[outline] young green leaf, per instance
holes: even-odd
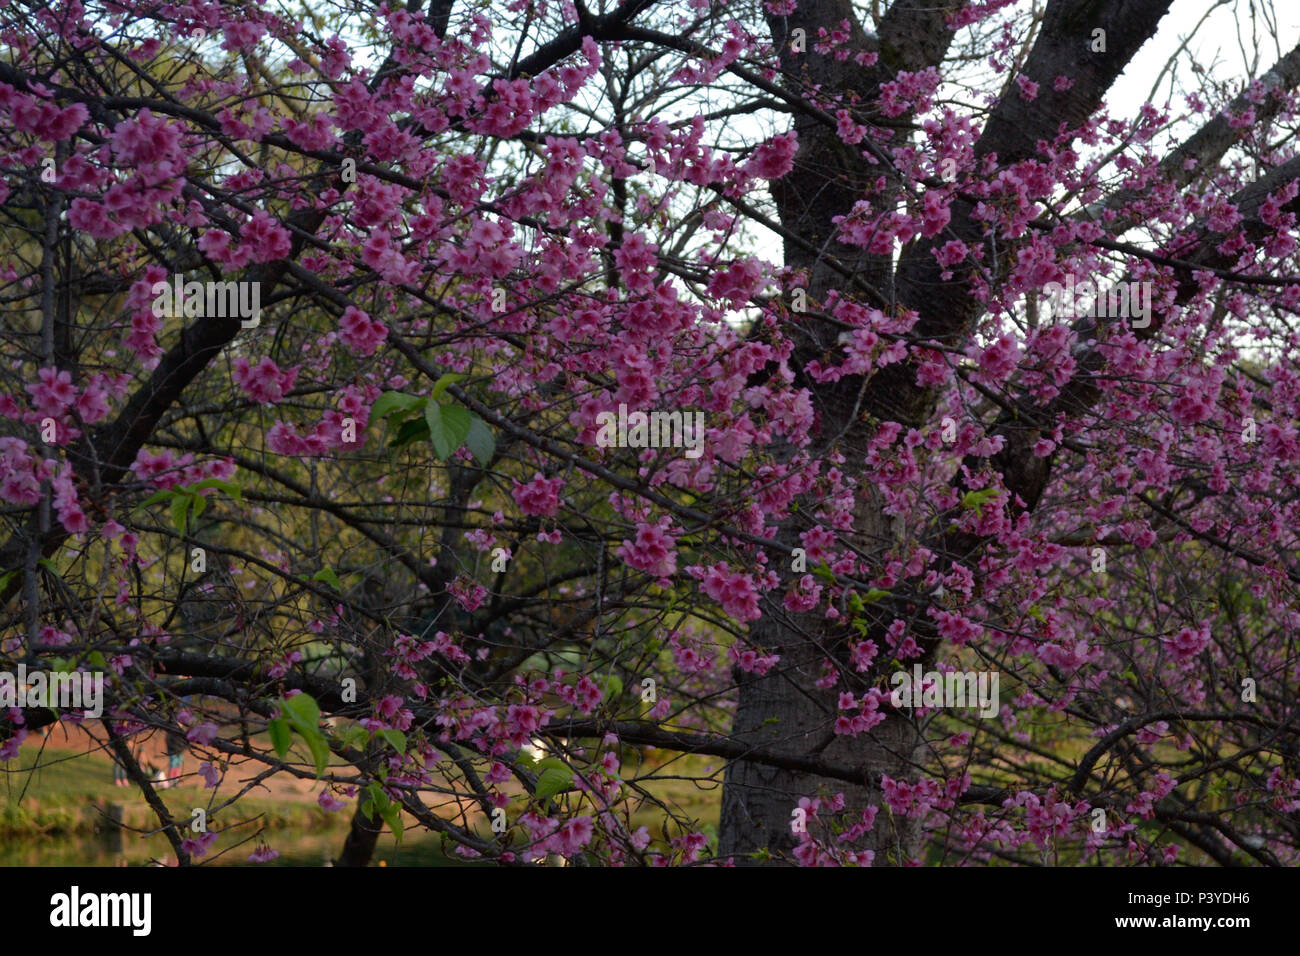
[[[195,492],[210,489],[219,489],[242,504],[242,488],[230,482],[215,478],[207,478],[187,487]]]
[[[400,844],[402,838],[404,827],[401,818],[401,809],[399,804],[391,801],[388,806],[380,810],[380,814],[383,819],[388,825],[393,833],[396,842]]]
[[[329,763],[330,753],[328,745],[323,735],[318,728],[305,728],[294,722],[294,727],[304,739],[311,753],[318,778],[324,773]]]
[[[318,777],[323,774],[328,765],[330,754],[328,744],[319,728],[320,718],[320,709],[313,697],[306,694],[299,694],[293,697],[280,699],[281,712],[291,728],[301,736],[311,752]]]
[[[278,758],[283,760],[288,753],[291,741],[291,732],[287,720],[281,716],[270,720],[268,727],[269,736]]]
[[[539,776],[534,796],[539,800],[545,799],[571,788],[573,783],[573,772],[568,768],[558,769],[552,766],[543,770]]]
[[[155,492],[135,506],[135,510],[142,509],[152,504],[175,497],[178,493],[173,489],[164,489]]]
[[[386,391],[378,398],[371,408],[371,419],[375,420],[383,418],[395,411],[408,412],[425,400],[419,397],[395,391]]]
[[[977,491],[969,491],[964,494],[961,503],[964,509],[977,511],[977,516],[982,517],[982,507],[999,495],[999,490],[995,488],[990,488]]]
[[[471,424],[470,412],[459,406],[438,404],[431,402],[424,409],[425,419],[428,425],[430,438],[436,455],[441,460],[448,460],[454,452],[464,444],[469,432]]]
[[[438,379],[430,393],[430,400],[436,402],[448,386],[467,378],[466,374],[452,373],[446,373]]]
[[[429,437],[429,427],[425,417],[418,417],[406,421],[402,423],[395,438],[389,444],[390,448],[397,449]]]
[[[170,511],[172,523],[180,534],[185,535],[187,523],[187,515],[190,505],[190,498],[185,495],[178,494],[172,500]]]
[[[357,724],[353,724],[346,729],[341,738],[341,745],[346,748],[362,749],[370,740],[372,735],[367,729]]]
[[[490,464],[495,452],[495,438],[491,430],[483,420],[476,415],[471,415],[471,422],[465,443],[480,465],[485,468]]]
[[[317,728],[320,720],[320,712],[319,707],[313,697],[302,692],[292,697],[281,699],[280,706],[283,714],[292,721],[298,721],[311,728]]]
[[[335,572],[331,568],[327,567],[317,572],[311,579],[314,582],[322,582],[328,584],[337,591],[342,592],[342,588],[340,580]]]
[[[379,783],[372,781],[366,788],[364,792],[365,796],[361,804],[361,811],[369,820],[373,821],[376,810],[381,814],[386,811],[391,801]]]

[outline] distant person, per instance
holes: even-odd
[[[168,760],[167,780],[169,781],[168,786],[175,786],[182,774],[183,766],[183,756],[186,749],[186,740],[183,735],[169,730],[166,735],[166,749]]]
[[[113,775],[114,785],[118,787],[128,787],[131,783],[129,776],[128,765],[117,757],[116,751],[110,749],[109,753],[114,763]],[[126,739],[125,743],[129,754],[129,759],[139,765],[142,753],[138,744]]]
[[[124,787],[129,785],[128,773],[125,764],[118,758],[114,754],[113,761],[113,779],[115,787]]]

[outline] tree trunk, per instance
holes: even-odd
[[[848,810],[880,804],[880,774],[910,778],[919,756],[919,735],[910,720],[891,716],[868,733],[856,737],[833,734],[838,693],[846,688],[843,680],[827,690],[815,686],[827,657],[845,661],[852,632],[815,611],[801,615],[784,611],[777,593],[751,631],[752,640],[766,651],[780,653],[781,661],[765,677],[734,670],[740,697],[733,725],[733,738],[784,755],[815,756],[864,768],[859,786],[742,760],[730,762],[725,773],[720,829],[720,853],[740,865],[787,862],[799,840],[792,825],[799,797],[843,793]],[[771,185],[782,225],[798,238],[785,241],[786,266],[802,270],[810,310],[819,309],[831,289],[855,290],[847,273],[879,290],[889,288],[890,259],[827,240],[834,228],[831,217],[847,214],[879,172],[865,161],[859,148],[846,147],[835,132],[808,115],[795,115],[800,147],[791,174]],[[834,1],[803,5],[790,17],[769,17],[770,29],[792,89],[812,86],[868,97],[880,80],[874,71],[812,51],[819,26],[829,30],[846,19],[853,27],[852,49],[879,49],[878,39],[863,32],[850,2]],[[875,425],[861,416],[910,422],[924,416],[913,387],[882,372],[865,397],[859,394],[861,379],[829,384],[811,384],[819,421],[819,437],[846,451],[846,470],[861,462]],[[894,821],[882,811],[872,832],[854,846],[874,851],[877,864],[906,862],[917,854],[919,829],[911,820]],[[895,534],[876,497],[861,489],[852,543],[868,555],[889,548]],[[839,329],[810,315],[799,322],[795,368],[836,348]],[[782,526],[779,539],[793,550],[806,524],[790,520]],[[910,55],[941,56],[948,43],[939,30],[935,50],[899,53],[910,67]],[[804,53],[793,52],[791,39],[802,28],[808,41]],[[789,560],[773,565],[793,579]],[[839,669],[855,679],[851,665]]]
[[[733,726],[734,738],[781,753],[821,757],[862,767],[863,782],[852,788],[813,775],[780,770],[741,760],[729,763],[724,780],[719,852],[743,866],[767,848],[775,862],[798,843],[791,824],[798,797],[843,791],[848,809],[880,804],[880,777],[915,778],[922,752],[915,727],[904,717],[889,717],[869,734],[855,738],[832,734],[838,690],[858,679],[851,666],[840,666],[841,684],[828,690],[815,687],[825,657],[840,659],[850,635],[838,632],[820,615],[789,616],[775,602],[765,602],[764,617],[753,626],[750,637],[767,651],[781,653],[781,663],[763,678],[738,672],[739,703]],[[834,216],[848,214],[857,200],[866,198],[883,171],[809,112],[794,114],[800,146],[792,172],[771,185],[785,239],[786,266],[802,270],[810,309],[818,308],[832,288],[881,308],[910,307],[919,314],[914,333],[955,344],[967,335],[981,309],[960,277],[945,281],[925,239],[903,250],[898,263],[831,241]],[[975,148],[976,157],[996,154],[1004,166],[1033,154],[1037,140],[1050,137],[1062,121],[1077,126],[1094,111],[1112,82],[1155,29],[1170,0],[1055,0],[1045,9],[1043,29],[1023,71],[1044,90],[1033,103],[1012,95],[998,104]],[[869,105],[882,83],[898,74],[940,64],[953,37],[944,19],[948,5],[927,0],[895,0],[879,22],[879,37],[865,33],[851,0],[800,4],[791,16],[767,16],[788,89],[805,94],[812,89]],[[834,438],[845,455],[844,471],[851,476],[860,463],[876,423],[888,420],[919,429],[930,416],[935,395],[916,385],[915,368],[905,361],[876,371],[865,389],[855,376],[833,383],[809,383],[823,440]],[[874,851],[876,864],[908,862],[920,852],[920,828],[912,821],[895,821],[883,809],[862,847]],[[894,539],[891,523],[867,489],[860,488],[852,543],[865,555],[883,555]],[[796,317],[794,368],[836,350],[839,329],[811,314]],[[1036,436],[1026,434],[997,466],[1033,501],[1046,481],[1048,464],[1031,458],[1024,449]],[[849,50],[879,54],[871,68],[814,51],[820,28],[829,32],[843,22],[850,24]],[[954,201],[951,226],[939,239],[960,238],[972,247],[984,243],[983,227],[972,220],[968,203]],[[1109,37],[1108,55],[1080,59],[1089,37],[1099,28]],[[871,622],[869,634],[885,657],[887,649],[878,630],[889,622],[887,610]],[[790,519],[780,530],[782,543],[797,548],[800,526]],[[1052,80],[1066,72],[1077,78],[1073,86],[1057,91]],[[922,633],[917,637],[928,661],[936,643]],[[890,195],[870,197],[876,211],[890,208]],[[892,121],[900,132],[911,118],[906,114]]]
[[[737,672],[740,700],[734,723],[734,736],[743,742],[784,755],[819,756],[828,760],[857,764],[865,769],[863,785],[853,786],[843,782],[741,760],[729,763],[724,779],[720,852],[741,866],[760,862],[750,854],[758,853],[773,862],[788,862],[788,855],[798,842],[792,827],[798,796],[843,793],[848,808],[859,809],[880,804],[879,773],[896,778],[910,778],[918,756],[919,737],[911,721],[891,716],[869,734],[856,737],[832,734],[837,689],[823,690],[815,687],[824,654],[810,641],[774,618],[765,618],[755,628],[755,638],[782,650],[782,663],[763,677]],[[911,819],[894,822],[884,812],[877,817],[874,830],[855,846],[874,851],[876,864],[907,862],[917,853],[919,830]]]
[[[377,815],[373,821],[366,818],[360,809],[359,803],[353,814],[350,830],[346,839],[337,865],[341,867],[364,867],[368,865],[373,855],[383,824]]]

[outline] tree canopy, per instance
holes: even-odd
[[[354,815],[340,861],[364,865],[381,827],[435,834],[469,860],[627,865],[1295,864],[1300,857],[1300,484],[1296,101],[1300,63],[1271,7],[1252,0],[1240,64],[1203,63],[1185,42],[1163,63],[1149,59],[1157,37],[1188,34],[1218,5],[1167,0],[767,0],[82,3],[17,0],[0,9],[0,269],[5,360],[0,376],[0,667],[104,673],[104,721],[84,723],[123,762],[133,728],[181,732],[200,754],[214,820],[235,820],[250,778],[281,773],[316,781],[321,807]],[[203,862],[218,833],[194,833],[130,765],[182,863]],[[12,760],[29,731],[80,711],[12,708],[0,722],[0,759]],[[1154,82],[1139,109],[1107,98],[1134,73]]]

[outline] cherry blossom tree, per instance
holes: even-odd
[[[3,665],[106,673],[105,715],[10,707],[0,757],[10,761],[30,731],[59,719],[81,721],[140,786],[183,865],[208,859],[255,783],[277,773],[315,781],[321,807],[353,817],[338,861],[364,865],[382,830],[431,832],[462,857],[501,863],[665,864],[1296,863],[1300,846],[1297,353],[1295,90],[1300,59],[1279,34],[1229,78],[1179,50],[1136,112],[1106,100],[1170,21],[1168,0],[683,2],[138,4],[68,1],[0,9],[0,153],[6,358],[1,394]],[[144,777],[127,741],[141,727],[183,733],[199,755],[214,829],[202,833]],[[991,710],[898,699],[896,674],[997,675]],[[685,778],[719,817],[680,797]]]

